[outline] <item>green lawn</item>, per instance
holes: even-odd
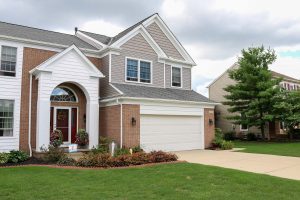
[[[234,143],[236,148],[245,148],[245,150],[241,150],[240,152],[254,153],[267,154],[278,155],[287,156],[300,157],[300,142],[253,142],[235,141]]]
[[[38,167],[4,168],[0,169],[0,199],[65,199],[132,199],[136,200],[141,199],[170,199],[174,200],[179,199],[205,199],[216,200],[220,199],[224,200],[228,199],[247,200],[289,199],[294,200],[300,198],[300,182],[297,181],[233,170],[195,164],[179,163],[177,164],[167,164],[141,168],[119,169],[97,170],[59,169],[44,167]]]

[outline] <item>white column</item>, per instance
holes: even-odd
[[[87,128],[86,126],[87,131],[89,134],[89,149],[90,149],[97,146],[99,142],[99,105],[97,99],[96,101],[87,103],[87,107],[86,112],[87,110],[86,117],[87,115],[86,124]]]
[[[46,147],[47,149],[50,142],[50,100],[48,100],[38,99],[37,104],[37,118],[36,137],[36,151],[40,151],[41,146],[42,147]]]

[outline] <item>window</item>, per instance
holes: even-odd
[[[248,125],[244,123],[241,123],[240,126],[240,130],[243,131],[248,131]],[[244,119],[246,118],[246,115],[245,114],[241,114],[241,118]]]
[[[141,61],[140,62],[140,82],[150,83],[151,81],[151,64],[149,62]]]
[[[181,68],[177,67],[172,67],[172,86],[175,87],[181,87]]]
[[[130,81],[138,81],[138,62],[137,60],[127,59],[127,80]]]
[[[16,72],[16,62],[17,48],[14,47],[2,46],[1,51],[1,62],[0,71],[0,75],[5,76],[15,76]]]
[[[0,137],[13,136],[13,125],[14,107],[14,101],[10,100],[0,100]]]
[[[50,100],[53,102],[76,102],[77,100],[77,99],[74,93],[69,88],[63,87],[56,87],[53,91],[51,95]]]
[[[126,72],[126,79],[127,81],[131,81],[145,83],[151,83],[151,62],[149,62],[141,60],[129,59],[128,57],[127,61]]]

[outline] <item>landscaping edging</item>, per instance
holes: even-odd
[[[53,168],[72,169],[88,170],[92,170],[111,169],[120,169],[135,168],[139,168],[152,166],[166,164],[187,163],[185,162],[187,161],[170,161],[172,162],[167,162],[151,163],[139,165],[124,166],[118,167],[89,167],[71,166],[66,166],[54,164],[24,164],[14,165],[0,166],[0,170],[2,168],[6,168],[23,167],[32,167],[30,166],[39,167],[46,167]]]

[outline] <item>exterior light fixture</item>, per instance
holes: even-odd
[[[209,119],[209,125],[213,125],[214,124],[213,119]]]
[[[136,120],[133,116],[131,119],[131,123],[133,127],[134,126],[136,125]]]

